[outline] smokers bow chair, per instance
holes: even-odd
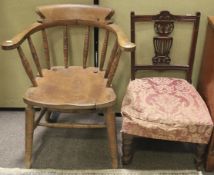
[[[116,138],[115,118],[113,110],[113,106],[116,100],[116,96],[112,87],[112,82],[122,51],[130,51],[135,48],[134,44],[130,43],[124,34],[117,25],[113,23],[110,19],[114,13],[112,9],[95,6],[80,5],[64,4],[59,5],[51,5],[38,7],[36,12],[41,18],[11,40],[5,41],[1,46],[5,50],[17,49],[24,68],[33,86],[27,90],[24,96],[24,101],[27,105],[26,110],[26,118],[25,163],[27,168],[31,168],[32,156],[32,146],[34,129],[38,126],[43,126],[57,128],[103,128],[107,127],[109,146],[113,168],[118,168],[118,158]],[[104,112],[105,116],[105,121],[102,125],[94,124],[53,123],[50,116],[54,112],[90,112],[95,110]],[[91,30],[95,27],[100,28],[100,39],[101,43],[100,62],[99,67],[91,67],[88,58],[93,57],[90,45],[94,42],[90,40],[92,34]],[[28,42],[30,51],[32,55],[33,61],[29,61],[21,46]],[[56,61],[56,55],[64,59],[64,66],[52,66]],[[82,66],[70,66],[70,62],[82,63]],[[41,110],[39,115],[35,118],[35,108],[40,108]],[[34,73],[31,62],[36,64],[34,64],[39,74]],[[36,47],[33,43],[34,38],[36,43],[42,42]],[[46,121],[41,120],[42,116],[46,116]],[[54,40],[54,36],[62,36],[60,41],[60,37]],[[42,63],[46,64],[46,68],[42,69]],[[40,55],[44,58],[39,60]],[[57,33],[60,29],[62,33]],[[60,43],[61,47],[56,44]],[[41,52],[37,52],[40,48]]]
[[[122,128],[123,156],[122,158],[123,164],[129,164],[133,157],[133,139],[136,137],[141,137],[183,142],[188,142],[197,144],[196,166],[198,167],[202,162],[206,146],[209,142],[213,127],[213,124],[208,110],[204,102],[196,90],[191,83],[192,71],[195,54],[198,31],[199,27],[200,13],[196,13],[196,16],[188,15],[184,16],[178,15],[173,15],[167,11],[162,11],[158,15],[135,15],[134,11],[131,14],[131,41],[137,44],[136,52],[131,53],[131,80],[128,86],[127,91],[123,100],[121,112],[123,117]],[[136,74],[139,70],[143,70],[144,78],[139,79],[135,79]],[[179,78],[175,78],[180,71],[184,71],[186,80]],[[140,52],[145,58],[146,56],[150,59],[144,59],[144,65],[140,60]],[[154,33],[150,33],[149,24],[152,24]],[[143,33],[148,33],[140,37],[140,28]],[[154,72],[158,73],[158,76],[152,76]],[[154,41],[150,40],[150,34]],[[184,34],[178,35],[179,31]],[[151,53],[148,47],[152,48]],[[186,46],[189,40],[190,44]],[[142,51],[145,46],[146,50]],[[185,42],[180,42],[180,39]],[[173,76],[169,77],[170,73]],[[185,57],[186,54],[190,56]],[[147,66],[145,63],[149,62]],[[150,53],[148,55],[146,51]],[[142,40],[146,38],[147,40]]]

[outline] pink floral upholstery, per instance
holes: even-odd
[[[206,106],[204,102],[194,87],[185,80],[173,78],[159,78],[155,77],[153,78],[149,78],[137,79],[130,82],[125,96],[123,101],[122,108],[123,122],[121,131],[128,134],[145,137],[168,140],[189,142],[196,143],[208,143],[213,129],[213,122]]]

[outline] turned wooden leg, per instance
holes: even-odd
[[[122,153],[123,151],[122,159],[122,163],[125,165],[130,164],[133,158],[133,153],[134,155],[133,149],[134,151],[133,146],[133,141],[134,137],[133,136],[128,134],[122,133]]]
[[[207,145],[205,144],[197,144],[196,147],[196,156],[195,161],[197,171],[198,170],[202,168],[200,167],[204,165],[205,157],[205,156]]]
[[[115,116],[113,111],[112,108],[108,108],[106,112],[106,121],[108,137],[109,147],[110,152],[112,161],[112,168],[116,169],[117,167],[118,169],[118,153],[117,144],[116,127]]]
[[[32,159],[32,154],[33,140],[34,124],[35,111],[34,110],[32,106],[28,105],[26,108],[25,113],[25,166],[26,168],[30,168],[31,167]]]
[[[206,163],[205,170],[208,171],[214,171],[214,130],[213,133],[211,137],[211,139],[209,145],[208,151],[205,153],[207,154],[206,159]]]

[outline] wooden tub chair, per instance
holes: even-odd
[[[121,113],[123,117],[122,129],[123,155],[122,160],[124,164],[129,164],[133,157],[133,141],[134,137],[141,137],[173,141],[188,142],[197,144],[197,149],[196,164],[198,168],[202,162],[205,149],[210,139],[213,128],[213,124],[208,110],[204,102],[196,90],[191,84],[192,80],[192,72],[199,26],[200,14],[199,12],[194,15],[173,15],[167,11],[162,11],[158,15],[135,15],[134,11],[131,14],[131,41],[137,44],[136,52],[131,52],[131,80],[128,86],[127,91],[123,100]],[[137,33],[139,37],[139,28],[143,31],[141,32],[146,32],[150,26],[142,27],[136,28],[140,25],[144,26],[151,22],[155,32],[150,35],[154,38],[151,46],[155,53],[149,57],[149,64],[138,63],[140,59],[136,59],[136,55],[139,48],[143,47],[147,47],[148,41],[141,42],[142,38],[136,37]],[[187,47],[187,60],[181,53],[187,41],[190,41],[189,47]],[[186,32],[186,28],[189,33],[189,39],[180,35],[174,36],[181,31]],[[135,79],[136,73],[141,70],[144,70],[144,78],[140,78]],[[157,71],[157,75],[149,77],[151,73],[145,75],[146,71]],[[181,70],[184,74],[186,79],[176,78]],[[179,39],[184,39],[185,42],[177,43]],[[177,44],[178,48],[173,48],[174,41]],[[178,59],[173,60],[173,56]],[[174,70],[178,72],[169,72]],[[139,54],[137,58],[141,58]],[[145,50],[143,54],[145,55]]]
[[[10,40],[5,41],[2,45],[2,49],[7,50],[17,49],[24,68],[33,86],[26,90],[23,100],[27,105],[26,109],[25,152],[25,164],[26,168],[30,168],[32,163],[33,135],[34,131],[37,126],[43,126],[53,128],[107,128],[108,137],[112,168],[118,168],[118,158],[115,119],[113,108],[116,99],[116,95],[112,87],[112,81],[117,68],[120,56],[123,51],[130,51],[134,49],[135,45],[129,42],[122,30],[110,19],[114,13],[113,9],[94,6],[65,4],[58,5],[50,5],[38,7],[36,11],[40,19]],[[90,112],[96,110],[105,114],[105,121],[102,125],[94,124],[82,124],[51,122],[51,113],[56,112],[68,113],[69,112]],[[92,34],[92,28],[99,28],[103,39],[100,37],[101,44],[100,61],[99,67],[90,66],[89,58],[93,57],[91,52]],[[58,53],[62,53],[63,66],[53,66],[53,59]],[[23,52],[29,48],[32,57],[32,61],[27,59],[27,52]],[[76,60],[80,60],[80,66],[71,66],[71,62]],[[35,118],[35,108],[41,109],[40,114]],[[55,47],[54,44],[59,43],[63,47]],[[62,36],[61,39],[52,39],[56,36]],[[43,116],[47,116],[45,122],[41,120]],[[74,35],[78,35],[75,41],[71,41],[75,36]],[[83,38],[82,43],[78,45],[80,38]],[[72,36],[71,33],[74,30],[77,32]],[[40,43],[39,47],[32,43]],[[77,55],[81,58],[72,58]],[[34,73],[35,68],[39,73]],[[76,49],[70,49],[77,45]],[[41,54],[43,58],[38,59]],[[25,46],[27,42],[29,47]],[[36,67],[32,69],[33,64]]]

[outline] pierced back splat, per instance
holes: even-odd
[[[156,32],[157,36],[153,37],[153,43],[154,47],[155,55],[152,59],[152,61],[154,65],[161,64],[170,64],[171,60],[171,59],[169,56],[170,50],[172,46],[173,42],[173,38],[169,36],[173,31],[174,29],[174,16],[172,15],[167,11],[161,11],[159,15],[154,16],[154,18],[153,20],[155,21],[154,26],[155,34]]]

